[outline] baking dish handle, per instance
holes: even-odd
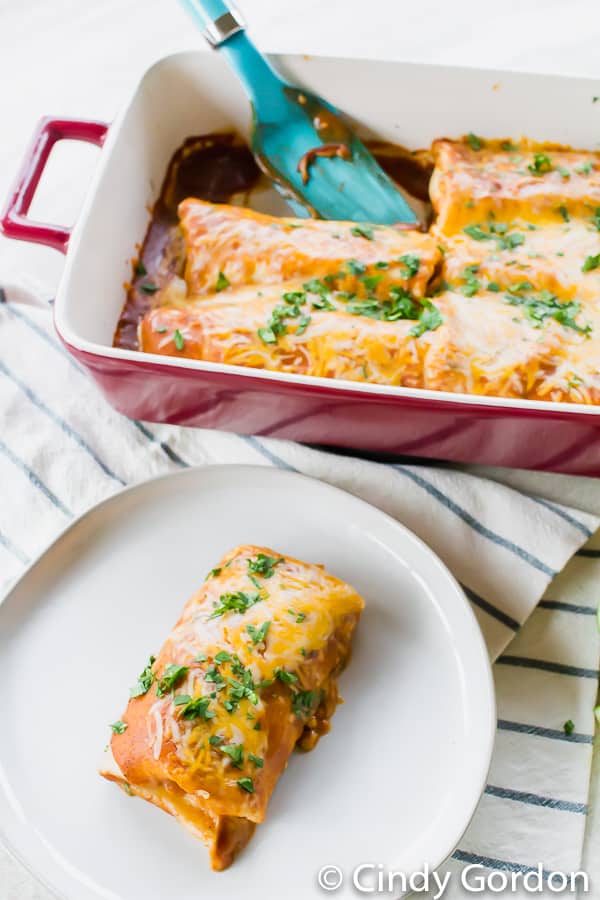
[[[70,228],[31,221],[27,216],[31,204],[53,146],[60,140],[75,140],[88,142],[102,146],[108,130],[108,125],[98,121],[44,117],[39,122],[28,149],[21,169],[9,196],[6,206],[0,219],[0,226],[6,237],[45,245],[66,253],[71,232]]]

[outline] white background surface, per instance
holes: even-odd
[[[456,0],[452,3],[396,0],[301,0],[246,0],[242,5],[257,43],[265,49],[412,60],[600,76],[600,15],[597,0],[506,0],[501,4]],[[82,116],[110,120],[145,68],[161,54],[203,43],[175,1],[107,0],[96,4],[72,0],[0,0],[0,111],[2,126],[0,145],[0,200],[6,195],[36,120],[43,114]],[[53,221],[69,222],[75,215],[97,152],[92,147],[62,148],[47,177],[63,187],[60,208],[48,205],[42,190],[32,211]],[[63,265],[60,255],[48,249],[13,244],[0,240],[0,273],[11,268],[43,284],[49,293],[56,286]],[[19,867],[0,855],[1,900],[30,900],[49,896]],[[589,508],[600,509],[600,488],[592,491],[587,483],[584,494]],[[584,496],[583,481],[567,486],[574,503]],[[529,476],[517,476],[521,485],[533,483]]]

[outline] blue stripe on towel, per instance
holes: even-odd
[[[46,406],[41,399],[37,397],[31,389],[19,379],[0,361],[0,372],[13,382],[37,408],[51,419],[61,430],[75,441],[95,462],[106,475],[125,487],[126,482],[113,472],[100,458],[96,453],[78,433],[63,419]]]
[[[537,871],[537,867],[477,854],[472,852],[456,849],[452,855],[452,858],[458,861],[473,864],[478,864],[490,869],[496,869],[506,871],[525,873]],[[550,873],[548,870],[542,870],[542,875],[547,879]]]
[[[238,435],[243,441],[261,454],[264,458],[268,459],[271,463],[279,468],[294,472],[298,472],[298,470],[264,446],[264,445],[257,437],[250,435]]]
[[[553,512],[562,519],[584,534],[586,537],[590,538],[594,532],[587,527],[586,525],[575,518],[566,511],[552,503],[542,498],[536,497],[530,495],[530,499],[536,503]]]
[[[571,604],[566,602],[547,600],[541,600],[538,605],[540,608],[549,609],[584,615],[595,616],[597,612],[596,608],[581,605]]]
[[[492,531],[480,522],[470,513],[453,501],[427,480],[401,465],[394,465],[390,467],[410,479],[457,516],[477,533],[511,552],[538,570],[551,577],[558,573],[542,561],[521,547]]]
[[[553,729],[535,725],[499,719],[496,726],[498,730],[537,736],[549,739],[574,743],[593,744],[593,736],[581,733],[573,732],[568,734],[563,730]]]
[[[496,661],[497,664],[536,669],[571,676],[598,679],[600,672],[596,669],[584,668],[550,661],[507,655],[499,657]]]
[[[463,584],[461,586],[468,598],[472,603],[483,610],[491,616],[496,619],[510,629],[515,632],[522,626],[519,622],[474,592]]]
[[[135,427],[149,440],[159,445],[167,457],[180,466],[186,468],[190,467],[190,464],[184,460],[173,450],[166,443],[162,441],[148,429],[138,420],[130,420]]]
[[[25,462],[17,456],[0,440],[0,452],[4,454],[9,460],[27,476],[32,485],[36,488],[58,509],[68,518],[72,518],[73,514],[62,502]]]
[[[30,561],[29,557],[8,538],[7,536],[0,532],[0,544],[24,564],[27,565]]]
[[[587,806],[586,804],[560,800],[539,795],[527,792],[504,788],[492,785],[487,785],[484,791],[485,794],[497,798],[510,800],[536,806],[587,815]]]

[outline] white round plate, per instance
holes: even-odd
[[[67,900],[232,900],[305,900],[324,896],[316,881],[321,866],[335,865],[346,875],[337,897],[356,897],[349,875],[363,861],[410,874],[427,864],[435,868],[455,849],[472,816],[484,786],[493,746],[495,711],[490,665],[480,631],[465,596],[443,564],[418,538],[382,512],[340,490],[297,474],[268,468],[230,465],[193,469],[135,486],[105,501],[78,520],[32,566],[0,607],[0,652],[2,680],[0,695],[0,833],[8,846],[45,884]],[[98,777],[97,766],[109,735],[108,724],[120,717],[137,674],[167,636],[185,602],[225,551],[246,541],[317,563],[354,585],[367,602],[356,632],[353,659],[341,678],[342,705],[333,717],[332,730],[310,754],[295,754],[274,793],[266,821],[231,868],[221,874],[210,871],[206,850],[166,814]]]

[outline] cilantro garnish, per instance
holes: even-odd
[[[565,734],[570,735],[574,732],[575,728],[575,725],[573,721],[569,719],[564,724],[564,730]]]
[[[151,295],[155,293],[159,290],[159,286],[155,284],[149,282],[145,282],[139,286],[141,291],[147,294]]]
[[[215,717],[215,712],[209,709],[210,702],[210,698],[201,696],[187,703],[182,710],[182,717],[187,720],[191,720],[199,718],[206,721]]]
[[[251,624],[247,625],[246,629],[252,640],[253,644],[262,643],[265,639],[271,624],[271,621],[266,621],[258,628]]]
[[[286,670],[278,667],[274,670],[274,674],[275,678],[279,679],[282,683],[286,684],[290,684],[298,681],[298,677],[295,673],[289,672]]]
[[[249,752],[247,755],[248,760],[254,764],[258,768],[262,768],[264,765],[264,759],[255,755]]]
[[[565,205],[560,205],[557,209],[558,212],[566,223],[570,221],[570,216],[567,209]]]
[[[122,720],[118,720],[109,726],[115,734],[123,734],[128,727],[126,723],[125,724]]]
[[[185,341],[184,337],[179,329],[176,329],[174,332],[173,338],[175,346],[178,351],[182,351],[185,345]]]
[[[592,271],[600,266],[600,253],[595,255],[591,255],[586,258],[582,266],[582,271],[585,272]]]
[[[130,697],[133,698],[143,695],[149,690],[155,678],[155,676],[152,670],[152,666],[155,661],[155,656],[150,656],[148,664],[141,673],[135,686],[130,691]]]
[[[220,750],[230,758],[233,766],[239,769],[243,768],[244,754],[244,749],[243,744],[220,745]]]
[[[165,669],[161,678],[157,681],[156,692],[157,696],[162,697],[175,687],[178,682],[188,674],[189,666],[182,666],[175,664],[169,664]]]
[[[534,154],[533,164],[529,164],[527,168],[530,173],[536,176],[541,176],[553,170],[553,166],[551,160],[546,154],[542,153]]]
[[[223,570],[219,567],[215,567],[217,568],[213,568],[208,574],[206,579],[218,576],[221,572]]]
[[[485,232],[481,226],[477,224],[471,224],[464,227],[463,230],[467,235],[474,239],[478,241],[490,240],[491,236]]]
[[[591,161],[588,160],[574,167],[574,171],[580,174],[584,175],[588,175],[592,172],[593,166]]]
[[[284,561],[284,558],[275,558],[259,552],[254,559],[247,558],[248,568],[249,572],[266,578],[270,578],[273,576],[275,567]]]
[[[136,276],[140,277],[144,277],[147,273],[146,267],[140,258],[135,265],[135,272]]]
[[[400,256],[398,261],[402,263],[405,267],[404,277],[407,279],[414,277],[418,273],[420,266],[420,260],[417,255],[408,253]]]
[[[252,779],[248,777],[237,779],[237,783],[241,789],[251,794],[254,793],[254,787]]]
[[[469,145],[472,150],[477,151],[481,150],[483,145],[484,145],[484,141],[476,135],[471,132],[466,136],[467,141]]]
[[[301,691],[295,693],[292,699],[292,708],[295,715],[304,718],[310,717],[320,702],[321,698],[321,692],[317,690]]]
[[[228,279],[222,271],[219,271],[217,279],[215,286],[215,291],[220,292],[230,286],[230,283]]]
[[[374,232],[372,226],[364,224],[362,225],[356,225],[351,228],[351,234],[354,236],[361,237],[370,241],[374,240]]]
[[[409,334],[417,338],[421,336],[427,331],[437,329],[444,321],[439,309],[430,301],[424,300],[422,312],[420,313],[418,323],[410,329]]]
[[[222,737],[218,735],[211,735],[208,740],[209,744],[212,746],[219,747],[224,741]]]
[[[220,616],[229,611],[242,613],[261,600],[259,593],[250,593],[239,591],[234,593],[226,593],[220,596],[219,602],[215,607],[209,618],[214,618]]]
[[[552,318],[560,324],[586,336],[590,335],[592,328],[589,324],[582,327],[577,324],[576,317],[581,310],[581,304],[576,301],[561,303],[556,296],[544,289],[536,296],[521,297],[517,292],[519,286],[514,286],[506,297],[508,303],[522,308],[525,315],[536,328],[540,328],[548,318]],[[529,290],[532,286],[526,283]]]
[[[366,270],[366,265],[357,261],[358,260],[351,259],[346,262],[346,267],[348,271],[351,275],[359,275],[363,274]]]

